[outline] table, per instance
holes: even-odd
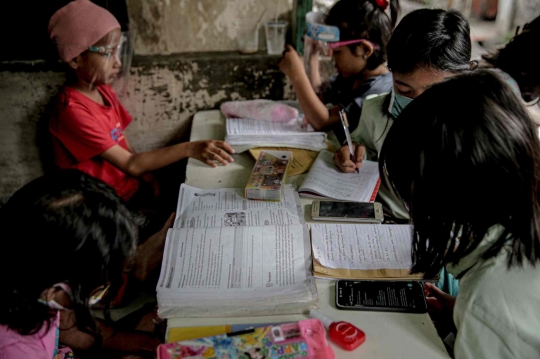
[[[335,309],[335,300],[334,281],[319,279],[316,280],[319,297],[320,311],[337,321],[342,320],[351,322],[366,333],[366,342],[353,352],[347,352],[334,345],[335,357],[344,359],[361,358],[449,358],[445,347],[427,313],[421,314],[348,311]],[[225,166],[213,168],[197,160],[189,158],[186,174],[186,184],[201,188],[223,188],[244,187],[254,165],[254,160],[246,153],[233,155],[235,162]],[[168,320],[168,328],[180,327],[232,324],[283,322],[307,319],[306,315],[283,315],[245,318],[177,318]],[[220,112],[216,110],[199,112],[194,117],[190,141],[206,139],[223,139],[225,132],[225,122]],[[306,222],[312,222],[309,215],[311,200],[302,198],[301,200]],[[299,184],[303,179],[303,174],[288,178],[287,183]]]

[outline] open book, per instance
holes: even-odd
[[[174,225],[175,228],[195,227],[250,226],[299,224],[305,223],[299,197],[293,186],[287,184],[283,186],[281,202],[272,202],[244,199],[244,188],[238,188],[202,189],[182,184],[180,190]]]
[[[287,122],[276,122],[235,118],[226,118],[226,134],[225,141],[234,147],[237,152],[242,152],[251,148],[262,147],[289,147],[319,151],[327,148],[326,140],[327,136],[325,132],[316,132],[310,125],[304,126],[301,123],[301,119],[297,119]]]
[[[320,152],[298,191],[300,196],[312,198],[326,198],[358,202],[370,202],[374,201],[377,194],[380,182],[379,176],[378,163],[376,162],[364,160],[358,173],[344,173],[339,170],[333,162],[333,154],[325,150]]]
[[[311,232],[313,259],[313,272],[316,277],[334,279],[386,279],[390,280],[407,279],[419,279],[423,278],[422,274],[411,275],[410,270],[412,263],[411,255],[412,241],[412,225],[351,224],[311,224]]]
[[[173,228],[168,231],[160,276],[157,287],[158,313],[162,318],[183,317],[213,317],[248,316],[302,313],[317,305],[317,292],[314,279],[311,273],[311,248],[309,238],[309,231],[306,225],[285,225],[283,226],[252,226],[201,228]]]

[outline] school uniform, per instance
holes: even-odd
[[[329,81],[328,85],[323,91],[321,96],[325,104],[329,104],[333,106],[339,105],[347,114],[350,132],[358,127],[363,105],[367,96],[372,95],[377,95],[391,91],[393,84],[393,80],[391,72],[382,75],[371,77],[362,82],[356,89],[352,89],[356,78],[355,76],[348,77],[344,77],[338,74],[333,76]],[[339,142],[342,143],[346,140],[341,121],[331,126]]]
[[[490,228],[485,237],[475,250],[463,258],[456,264],[447,265],[448,271],[459,279],[461,288],[455,304],[453,317],[457,330],[454,352],[456,359],[469,358],[540,358],[540,286],[540,266],[538,262],[535,268],[524,258],[522,266],[514,266],[508,269],[508,261],[511,251],[511,240],[506,244],[494,258],[482,259],[485,253],[504,231],[503,226],[497,225]]]

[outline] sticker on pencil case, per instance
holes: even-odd
[[[163,359],[296,359],[334,359],[334,354],[326,339],[326,334],[322,325],[316,318],[298,322],[257,328],[238,335],[233,333],[175,343],[163,344],[158,347],[158,358]]]

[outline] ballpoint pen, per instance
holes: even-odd
[[[340,110],[339,113],[340,118],[342,123],[350,153],[350,158],[353,162],[355,165],[355,172],[359,174],[359,170],[360,169],[356,168],[356,159],[351,137],[349,130],[349,126],[347,118],[347,116],[344,110]]]

